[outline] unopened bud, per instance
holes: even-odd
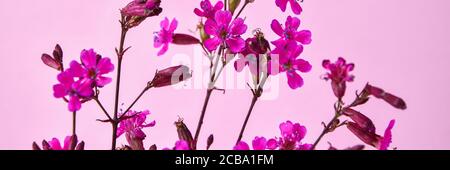
[[[74,135],[70,137],[69,146],[70,147],[69,150],[75,150],[75,147],[76,149],[78,142],[77,137],[78,136]]]
[[[84,150],[85,146],[85,142],[83,141],[81,141],[77,146],[75,149],[76,150]]]
[[[181,141],[187,141],[191,149],[195,150],[195,143],[193,139],[192,134],[188,128],[184,123],[182,119],[179,119],[176,123],[175,121],[175,125],[177,129],[178,136]]]
[[[200,22],[197,27],[197,28],[199,31],[200,36],[201,38],[201,42],[204,42],[210,38],[210,35],[205,32],[204,25],[202,22]]]
[[[196,38],[190,35],[184,34],[175,34],[173,35],[173,39],[172,43],[178,45],[190,45],[199,44],[200,42],[201,41]]]
[[[46,54],[42,54],[41,61],[42,59],[43,63],[50,67],[59,71],[63,70],[62,69],[62,63],[59,62],[50,56],[51,55]]]
[[[356,136],[362,141],[367,144],[372,146],[378,148],[379,142],[381,139],[382,138],[378,135],[374,133],[366,131],[364,128],[362,128],[357,124],[353,122],[348,122],[347,124],[347,128]]]
[[[372,120],[363,114],[355,110],[349,108],[345,108],[343,114],[349,117],[360,127],[369,132],[375,133],[376,129],[374,124],[373,124]]]
[[[37,143],[35,142],[33,142],[32,146],[32,150],[41,150],[41,149]]]
[[[372,95],[377,98],[382,99],[388,103],[389,104],[398,109],[405,110],[407,109],[407,106],[405,101],[399,97],[396,96],[390,93],[384,91],[383,89],[367,84],[364,90],[365,93]]]
[[[233,15],[235,11],[239,5],[241,1],[242,0],[229,0],[228,2],[229,10]]]
[[[214,135],[212,134],[208,137],[207,142],[207,150],[209,150],[212,145],[214,141]]]
[[[153,87],[158,88],[177,84],[191,78],[192,76],[189,67],[181,65],[179,66],[171,67],[157,72],[154,78],[150,83],[150,87]]]
[[[157,146],[155,144],[153,145],[148,149],[151,150],[157,150]]]
[[[159,15],[162,11],[160,7],[161,0],[134,0],[127,5],[127,6],[122,9],[121,8],[121,13],[124,17],[125,19],[124,23],[127,28],[130,28],[138,26],[139,24],[143,22],[146,18]]]
[[[43,140],[42,143],[43,150],[52,150],[51,146],[49,144],[46,140]]]

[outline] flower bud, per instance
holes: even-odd
[[[49,144],[46,140],[43,140],[42,143],[43,150],[52,150],[50,145]]]
[[[151,150],[157,150],[157,146],[155,144],[153,145],[148,149]]]
[[[383,138],[378,135],[374,133],[366,131],[365,129],[360,127],[357,123],[352,122],[348,122],[347,124],[347,128],[362,141],[367,144],[372,146],[378,148],[379,142],[379,141]]]
[[[190,70],[187,66],[180,65],[180,66],[171,67],[157,72],[154,78],[150,83],[150,87],[153,87],[158,88],[177,84],[188,79],[192,77],[192,73],[191,75]]]
[[[345,150],[364,150],[365,146],[363,145],[357,145],[355,146],[354,146],[344,149]]]
[[[137,26],[145,20],[146,18],[159,15],[162,11],[160,7],[161,0],[134,0],[127,5],[127,6],[122,9],[121,8],[121,13],[125,20],[124,21],[124,25],[128,28],[136,27]]]
[[[143,143],[143,139],[141,138],[134,137],[129,133],[124,134],[126,135],[127,142],[128,142],[132,150],[145,150],[144,147]]]
[[[62,64],[61,63],[57,61],[49,55],[47,54],[42,54],[41,61],[42,59],[43,63],[50,67],[59,71],[61,71],[62,67]]]
[[[233,15],[235,11],[239,5],[241,1],[242,0],[229,0],[228,2],[229,10]]]
[[[187,141],[191,149],[195,149],[195,143],[194,141],[191,133],[187,126],[185,125],[182,119],[179,119],[176,123],[175,121],[175,125],[177,129],[178,136],[181,141]]]
[[[346,92],[346,82],[338,82],[332,81],[332,89],[334,93],[337,98],[342,99],[343,95],[344,96]]]
[[[197,28],[199,31],[201,39],[201,42],[204,42],[210,38],[210,35],[205,32],[204,25],[202,22],[200,22],[197,27]]]
[[[75,150],[75,147],[76,149],[78,142],[77,137],[78,136],[74,135],[70,137],[69,146],[69,150]]]
[[[359,112],[349,108],[345,108],[343,114],[349,117],[360,127],[369,132],[375,133],[376,129],[374,124],[373,124],[372,120],[363,114]]]
[[[190,35],[184,34],[174,34],[172,38],[173,38],[173,39],[172,43],[178,45],[188,45],[199,44],[200,42],[201,41],[196,38]]]
[[[207,142],[207,150],[209,150],[214,141],[214,135],[212,134],[208,137]]]
[[[85,144],[84,140],[83,142],[82,140],[77,146],[75,149],[76,150],[84,150]]]
[[[55,48],[53,52],[53,56],[55,60],[61,63],[62,63],[63,59],[63,53],[62,49],[58,43],[55,47]]]
[[[32,146],[32,150],[41,150],[41,149],[37,143],[35,142],[33,142]]]
[[[384,91],[383,89],[367,84],[364,90],[364,93],[366,93],[370,95],[372,95],[377,98],[382,99],[388,103],[389,104],[398,109],[404,110],[408,109],[407,108],[406,102],[402,99],[394,95]]]

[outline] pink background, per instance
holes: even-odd
[[[347,101],[353,99],[353,92],[362,88],[367,81],[403,97],[410,107],[405,111],[396,110],[381,101],[373,100],[367,105],[358,109],[370,116],[381,134],[391,118],[397,119],[392,146],[402,149],[450,149],[450,127],[448,123],[450,106],[448,101],[450,77],[446,68],[450,63],[450,27],[449,12],[450,0],[306,0],[303,4],[304,11],[301,16],[303,27],[312,30],[314,43],[306,48],[303,56],[313,64],[314,68],[310,74],[302,74],[306,82],[305,87],[295,91],[290,90],[283,74],[279,98],[275,100],[258,102],[244,139],[250,142],[254,136],[279,136],[278,124],[287,120],[299,122],[309,129],[305,142],[314,142],[322,129],[321,122],[330,120],[333,112],[332,107],[334,100],[329,83],[318,78],[325,72],[320,66],[322,60],[328,58],[335,60],[338,56],[343,56],[356,63],[356,82],[349,84]],[[62,138],[71,133],[71,114],[67,112],[66,104],[53,98],[51,86],[56,83],[56,72],[44,66],[39,59],[43,52],[49,53],[57,42],[63,46],[66,64],[73,59],[78,59],[80,51],[85,48],[95,48],[98,52],[115,60],[114,49],[119,40],[118,9],[124,6],[128,1],[94,0],[63,1],[59,0],[11,1],[1,0],[0,5],[0,15],[2,19],[0,30],[1,71],[2,75],[0,106],[1,121],[0,128],[0,149],[31,149],[31,142],[54,137]],[[129,33],[127,44],[133,47],[126,56],[124,66],[121,102],[129,104],[152,76],[156,69],[172,65],[172,56],[180,52],[191,56],[194,48],[172,46],[165,57],[156,57],[157,50],[152,47],[153,32],[158,30],[159,21],[166,16],[180,20],[178,31],[186,33],[195,29],[198,19],[192,12],[198,5],[198,0],[163,0],[164,13],[160,16],[150,19]],[[144,130],[147,134],[146,147],[154,143],[161,147],[173,146],[178,137],[173,123],[180,115],[194,132],[206,90],[175,90],[171,87],[151,91],[136,105],[135,110],[148,109],[152,112],[150,119],[157,120],[157,127]],[[250,91],[246,90],[229,90],[226,95],[214,93],[201,135],[199,148],[203,148],[208,135],[214,133],[216,140],[212,149],[230,149],[235,141],[251,100]],[[111,125],[95,122],[99,118],[104,118],[95,103],[84,104],[78,118],[78,136],[86,141],[88,149],[110,149]],[[262,28],[270,40],[275,37],[269,28],[270,21],[275,18],[284,21],[288,13],[284,14],[276,7],[273,0],[259,0],[244,12],[250,29]],[[346,129],[342,128],[322,141],[318,148],[325,149],[329,141],[339,148],[362,143]],[[102,97],[104,103],[112,113],[114,84],[103,89]],[[119,144],[126,142],[121,137]]]

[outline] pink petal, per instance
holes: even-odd
[[[380,148],[378,149],[383,150],[387,150],[392,141],[392,132],[391,132],[394,126],[396,121],[395,120],[391,120],[386,130],[385,131],[384,137],[383,138],[380,142]]]
[[[165,54],[168,50],[168,46],[170,46],[168,44],[164,44],[158,53],[157,56],[161,56]]]
[[[209,35],[217,35],[218,30],[219,32],[218,28],[219,29],[217,24],[214,20],[210,19],[208,19],[205,23],[205,28],[204,26],[205,32]]]
[[[58,139],[57,138],[53,138],[49,143],[50,146],[52,150],[62,150],[61,144],[60,143]]]
[[[300,26],[301,21],[297,17],[293,17],[289,16],[288,17],[285,24],[287,29],[288,28],[289,28],[293,30],[297,30]]]
[[[271,150],[275,150],[278,146],[278,144],[277,140],[273,139],[270,139],[267,143],[267,149]]]
[[[302,59],[298,59],[293,62],[293,66],[295,70],[299,70],[301,72],[306,73],[311,71],[312,70],[312,66],[309,62]]]
[[[240,142],[235,146],[233,150],[250,150],[250,148],[248,144],[242,141]]]
[[[311,31],[307,30],[305,30],[298,32],[296,35],[295,40],[305,45],[311,44],[312,40],[312,38],[311,40],[312,35]]]
[[[288,79],[288,83],[291,89],[296,89],[302,87],[304,83],[303,79],[300,75],[293,71],[289,71],[291,72],[287,72]]]
[[[70,68],[66,70],[69,72],[69,73],[75,77],[83,77],[85,75],[86,71],[86,70],[81,64],[76,61],[72,61],[70,64]]]
[[[84,66],[86,66],[88,68],[95,68],[97,64],[97,54],[93,51],[95,50],[92,49],[88,50],[83,50],[81,53],[81,60]]]
[[[277,6],[284,12],[286,11],[288,0],[277,0],[275,1]]]
[[[106,85],[111,83],[112,81],[112,79],[108,77],[98,76],[96,80],[96,84],[97,86],[102,87],[106,86]]]
[[[220,11],[216,12],[215,16],[215,20],[217,24],[217,25],[222,26],[228,26],[230,23],[232,19],[232,15],[230,11]]]
[[[255,150],[266,150],[267,141],[266,138],[262,137],[255,137],[255,138],[252,143],[254,151]]]
[[[169,30],[169,23],[170,25],[169,21],[170,22],[168,18],[166,17],[165,19],[160,22],[160,25],[161,29],[165,30]]]
[[[70,150],[70,144],[72,137],[73,136],[67,136],[64,141],[63,151],[64,150]]]
[[[230,28],[230,34],[233,35],[240,35],[244,34],[247,30],[247,25],[244,24],[244,20],[240,18],[239,18],[235,20],[234,20],[231,25]]]
[[[69,100],[69,104],[68,105],[69,111],[74,112],[79,111],[81,108],[81,103],[79,98],[75,96],[71,96]]]
[[[300,15],[302,11],[302,9],[299,3],[295,0],[290,0],[290,4],[292,9],[295,14]]]
[[[112,72],[114,70],[114,66],[111,61],[110,58],[102,58],[98,63],[97,68],[98,74],[106,74]]]
[[[284,36],[283,33],[284,35],[284,31],[281,25],[277,20],[273,20],[271,24],[271,27],[274,32],[278,35],[280,36]]]
[[[231,51],[233,53],[237,53],[242,51],[245,47],[245,41],[241,38],[237,37],[239,38],[230,38],[226,40],[226,43],[228,47]]]
[[[220,38],[216,37],[212,38],[211,38],[207,40],[204,42],[205,46],[208,50],[212,51],[216,50],[219,45],[221,44],[222,40]]]
[[[68,89],[66,88],[67,87],[61,84],[58,84],[53,86],[53,90],[54,94],[53,92],[54,97],[59,98],[61,98],[67,95],[68,93]]]
[[[174,18],[171,23],[169,30],[168,28],[168,32],[169,32],[173,33],[176,29],[178,25],[178,21]]]
[[[201,17],[205,16],[204,12],[197,8],[196,9],[195,7],[194,12],[197,16]]]

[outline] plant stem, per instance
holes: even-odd
[[[250,117],[252,113],[254,107],[259,98],[257,95],[254,95],[253,99],[251,104],[246,118],[242,127],[238,138],[236,142],[237,145],[240,141],[241,141],[245,130],[248,123]]]
[[[241,14],[245,8],[249,3],[246,1],[236,16],[235,19],[237,19]]]
[[[112,150],[115,150],[116,148],[117,130],[118,122],[119,124],[118,117],[119,98],[120,90],[120,83],[121,77],[122,63],[124,52],[124,46],[126,35],[128,30],[122,20],[122,30],[119,49],[117,52],[118,62],[117,81],[116,84],[116,90],[114,110],[114,115],[112,123],[113,130],[112,139]]]
[[[206,112],[207,107],[212,93],[214,89],[208,89],[207,92],[204,103],[202,110],[202,111],[198,124],[194,139],[195,145],[196,146],[203,123],[203,122]]]
[[[102,110],[107,117],[110,122],[112,119],[109,114],[106,110],[103,105],[99,100],[98,97],[95,97],[94,99]]]
[[[324,136],[329,133],[330,128],[331,128],[336,120],[338,120],[339,116],[337,113],[335,116],[328,124],[324,129],[319,137],[315,142],[312,147],[312,150],[314,150]]]
[[[75,136],[76,134],[76,112],[73,112],[73,120],[72,131],[72,135]]]
[[[146,87],[139,95],[134,101],[125,111],[124,113],[123,111],[123,115],[120,116],[119,119],[120,120],[125,116],[127,112],[129,112],[132,108],[140,99],[150,88],[148,87]]]

